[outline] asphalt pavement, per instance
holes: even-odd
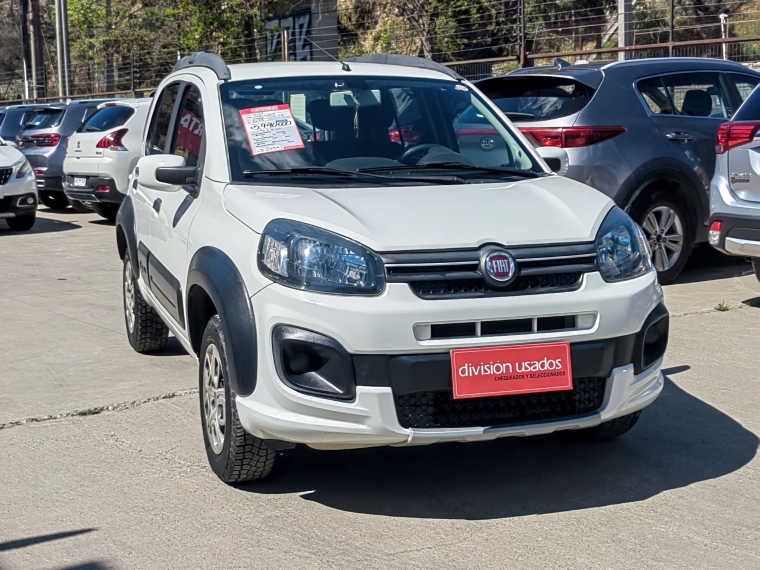
[[[120,271],[113,226],[92,215],[42,211],[33,233],[0,231],[0,341],[5,361],[0,377],[0,557],[2,570],[39,569],[286,568],[290,569],[497,569],[760,568],[760,463],[757,458],[760,400],[757,341],[760,336],[760,287],[746,262],[699,248],[679,282],[664,289],[672,316],[665,391],[630,433],[614,442],[587,443],[560,436],[412,448],[322,452],[299,448],[281,456],[270,480],[231,488],[219,482],[206,465],[198,414],[196,365],[174,339],[160,356],[136,355],[129,346],[124,332]]]

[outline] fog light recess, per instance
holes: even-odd
[[[355,395],[355,377],[352,357],[337,341],[324,335],[303,329],[287,326],[276,326],[273,332],[273,348],[275,365],[281,381],[296,391],[307,394],[337,399],[353,399]]]

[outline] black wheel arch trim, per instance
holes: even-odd
[[[227,345],[228,370],[230,377],[230,386],[235,394],[241,396],[250,395],[255,389],[257,378],[257,337],[255,320],[252,306],[243,278],[232,260],[224,252],[212,247],[202,247],[195,253],[189,265],[187,285],[187,297],[188,331],[193,348],[198,354],[206,322],[200,323],[196,313],[198,309],[197,288],[199,287],[207,294],[220,318]]]
[[[628,212],[646,187],[659,180],[674,180],[684,188],[696,201],[685,205],[692,214],[696,215],[693,228],[698,236],[700,227],[705,225],[709,216],[709,196],[706,190],[700,190],[701,184],[696,175],[688,175],[678,166],[678,162],[673,159],[659,159],[644,164],[635,170],[622,184],[616,200],[619,206]]]
[[[138,260],[138,248],[136,236],[134,209],[131,197],[127,195],[122,202],[117,213],[115,224],[117,237],[117,246],[119,250],[119,255],[123,259],[125,251],[128,251],[134,274],[136,277],[140,275]],[[120,243],[120,235],[123,235],[125,243]]]

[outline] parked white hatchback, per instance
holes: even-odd
[[[69,138],[67,153],[64,163],[64,191],[71,200],[89,202],[100,216],[113,220],[127,191],[129,176],[140,155],[140,148],[143,138],[147,114],[152,100],[147,98],[109,101],[99,105],[96,112],[83,122],[82,126]]]
[[[7,144],[5,140],[0,139],[0,218],[5,220],[11,230],[16,231],[26,231],[31,229],[35,224],[38,201],[37,185],[33,170],[25,156],[13,146]]]
[[[163,349],[170,330],[199,363],[200,413],[207,455],[213,470],[225,483],[259,479],[269,474],[277,451],[302,443],[321,450],[475,440],[576,430],[590,437],[616,437],[630,429],[663,389],[661,366],[668,335],[668,317],[642,230],[606,196],[577,182],[552,174],[531,145],[475,87],[442,65],[416,58],[383,54],[341,63],[269,63],[229,66],[213,54],[196,54],[180,61],[155,94],[141,157],[117,219],[117,247],[124,263],[124,310],[129,341],[138,352]],[[489,122],[478,151],[462,149],[455,118],[472,106]]]

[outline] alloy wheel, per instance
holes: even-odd
[[[226,420],[226,402],[224,382],[221,359],[217,347],[213,344],[209,344],[204,355],[203,374],[203,407],[207,436],[212,449],[215,454],[220,454],[224,444]]]
[[[135,312],[136,312],[135,287],[131,263],[128,260],[125,264],[124,275],[124,293],[125,307],[124,307],[127,325],[128,329],[131,334],[134,330],[136,317]]]
[[[682,221],[675,210],[667,206],[656,206],[649,211],[645,217],[642,226],[652,251],[652,259],[657,272],[663,272],[673,267],[679,259],[684,245],[684,231]]]

